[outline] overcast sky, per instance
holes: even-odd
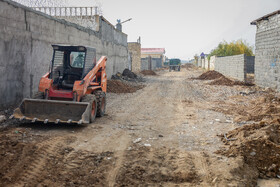
[[[193,57],[195,53],[200,54],[201,52],[208,53],[223,40],[229,41],[241,39],[246,40],[249,44],[254,45],[255,39],[256,26],[250,25],[250,22],[269,13],[280,9],[280,0],[171,0],[101,0],[97,1],[102,5],[103,16],[113,24],[116,24],[117,19],[125,20],[132,17],[132,21],[123,24],[123,32],[127,34],[129,42],[136,42],[138,37],[141,36],[141,41],[142,47],[166,48],[166,56],[173,58],[175,57],[187,60]],[[96,0],[68,0],[71,6],[91,6],[95,4]]]

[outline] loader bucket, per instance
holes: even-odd
[[[37,121],[41,121],[45,123],[51,122],[58,123],[76,123],[80,124],[84,123],[86,124],[90,123],[91,104],[86,102],[59,101],[55,100],[28,99],[24,99],[19,107],[15,110],[13,115],[15,119],[25,120],[29,120],[33,122]]]

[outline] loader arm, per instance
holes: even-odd
[[[92,92],[96,89],[100,89],[99,88],[104,92],[106,92],[107,80],[107,76],[105,71],[106,67],[107,57],[103,56],[99,59],[99,60],[94,68],[80,81],[75,81],[73,89],[73,92],[78,95],[76,95],[76,101],[80,101],[81,98],[87,93]],[[99,78],[100,80],[100,82],[96,80]],[[94,81],[95,79],[95,83]]]

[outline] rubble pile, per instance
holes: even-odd
[[[114,75],[112,75],[111,79],[114,80],[122,80],[134,82],[144,82],[144,79],[140,76],[139,76],[128,69],[126,69],[122,72],[124,73],[121,73],[119,72]]]
[[[154,71],[150,70],[144,70],[140,72],[142,73],[140,74],[147,75],[153,75],[153,76],[157,75]]]

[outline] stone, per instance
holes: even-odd
[[[0,115],[0,123],[1,123],[5,121],[6,121],[6,117],[4,115]]]

